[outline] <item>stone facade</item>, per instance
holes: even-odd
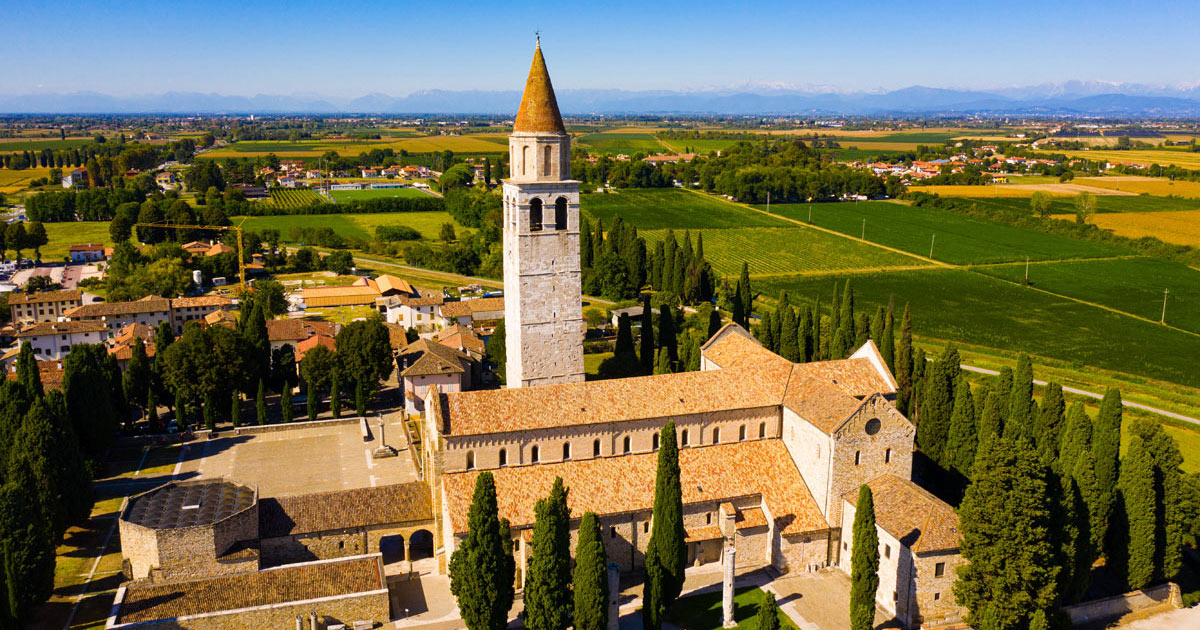
[[[333,624],[343,624],[349,628],[354,621],[372,620],[378,623],[387,621],[390,617],[389,593],[385,590],[322,600],[268,606],[136,623],[105,625],[106,629],[185,630],[254,630],[266,628],[288,630],[296,628],[296,618],[301,617],[301,630],[323,630]],[[314,610],[318,611],[316,628],[311,627],[310,614]]]
[[[891,474],[904,479],[911,478],[913,448],[916,428],[881,395],[869,397],[864,405],[831,435],[833,443],[828,508],[825,514],[830,523],[840,523],[842,503],[839,499],[846,491],[857,490],[859,486],[885,474]],[[875,420],[879,421],[876,429]]]

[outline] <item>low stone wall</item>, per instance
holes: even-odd
[[[322,630],[333,624],[344,624],[348,627],[356,621],[369,620],[379,624],[386,624],[390,617],[389,597],[386,589],[351,595],[288,603],[136,623],[122,624],[114,623],[114,617],[110,617],[106,629],[168,630],[214,630],[291,629],[296,627],[295,617],[299,616],[303,619],[300,627],[304,630]],[[317,628],[310,628],[309,615],[314,612],[318,618]]]
[[[1165,604],[1169,604],[1177,608],[1182,607],[1181,593],[1177,584],[1170,582],[1160,585],[1107,598],[1090,601],[1067,607],[1063,609],[1070,617],[1073,624],[1088,622],[1116,619],[1128,613]]]

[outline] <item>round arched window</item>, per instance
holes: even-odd
[[[872,418],[866,423],[865,428],[865,432],[869,435],[875,435],[880,431],[881,427],[881,421],[877,418]]]

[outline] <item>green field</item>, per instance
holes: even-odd
[[[34,140],[22,140],[8,139],[0,140],[0,153],[27,151],[39,152],[45,149],[58,150],[79,148],[93,143],[94,139],[88,138],[62,140],[58,139]]]
[[[712,197],[677,189],[624,189],[614,193],[590,194],[581,196],[581,206],[585,215],[594,220],[601,219],[609,226],[618,215],[628,225],[632,225],[639,229],[675,229],[720,228],[761,226],[766,227],[785,227],[793,224],[754,212],[740,206]]]
[[[657,137],[657,140],[671,148],[674,152],[682,153],[688,150],[702,155],[706,155],[714,151],[722,151],[740,142],[740,140],[732,139],[673,139]]]
[[[595,133],[581,136],[576,141],[576,145],[599,153],[622,154],[632,155],[637,152],[649,153],[664,151],[668,149],[656,139],[653,133]]]
[[[1177,211],[1188,211],[1200,209],[1200,199],[1194,199],[1174,197],[1158,197],[1146,195],[1128,196],[1106,195],[1096,195],[1098,213],[1156,212]],[[1029,198],[999,198],[982,196],[987,193],[981,189],[979,197],[964,197],[963,200],[972,202],[982,209],[1014,209],[1031,215]],[[1073,214],[1075,210],[1074,197],[1054,197],[1051,203],[1051,214]]]
[[[932,240],[934,259],[955,264],[972,264],[1021,260],[1029,257],[1035,260],[1099,257],[1125,254],[1130,252],[1102,244],[1079,240],[973,219],[969,217],[935,209],[913,207],[891,202],[861,202],[855,203],[799,204],[772,204],[770,212],[806,222],[811,214],[813,224],[857,237],[865,233],[866,240],[928,257]]]
[[[1156,321],[1162,316],[1163,289],[1169,289],[1167,308],[1167,323],[1200,334],[1200,272],[1178,263],[1149,258],[1129,258],[1112,260],[1070,261],[1029,265],[1030,284],[1035,288],[1095,303]],[[1025,265],[1017,264],[977,268],[978,272],[1019,283],[1025,280]]]
[[[284,239],[288,239],[291,228],[298,227],[312,228],[329,227],[343,236],[367,239],[374,238],[375,228],[381,225],[402,225],[414,228],[425,238],[436,238],[441,224],[448,222],[455,223],[447,212],[403,212],[401,213],[380,213],[260,216],[248,217],[242,225],[247,230],[256,232],[265,229],[274,229],[279,230]],[[467,229],[455,224],[460,234]],[[238,224],[241,218],[233,218],[234,223]]]
[[[404,188],[377,189],[357,190],[340,190],[330,191],[330,193],[336,201],[341,202],[355,200],[383,198],[416,197],[426,197],[430,195],[417,189],[409,187]]]
[[[48,239],[48,244],[41,248],[42,260],[47,261],[63,261],[68,255],[69,246],[73,244],[96,243],[111,245],[109,230],[110,222],[78,222],[44,223]],[[23,255],[32,255],[32,250],[23,250]]]
[[[932,269],[855,275],[852,279],[858,305],[872,309],[894,297],[897,304],[912,303],[914,330],[919,335],[1044,356],[1079,366],[1091,366],[1173,382],[1200,388],[1200,372],[1195,367],[1195,357],[1200,356],[1200,337],[1012,284],[970,271],[958,269]],[[799,277],[764,278],[756,281],[754,289],[776,297],[783,289],[806,300],[818,297],[827,305],[835,277]]]
[[[705,256],[718,273],[736,277],[744,262],[748,263],[751,275],[775,275],[857,270],[864,271],[900,267],[925,266],[925,261],[817,230],[794,226],[782,228],[763,227],[693,230],[692,237],[694,241],[697,232],[703,235]],[[638,233],[646,238],[648,247],[665,237],[666,230],[650,230]],[[676,230],[677,239],[683,238],[683,231]]]
[[[272,188],[270,191],[271,201],[277,208],[298,208],[320,203],[327,201],[319,195],[316,191],[306,188]]]

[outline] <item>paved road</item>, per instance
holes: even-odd
[[[1123,400],[1123,406],[1146,411],[1193,424],[1200,425],[1200,419],[1157,408],[1128,400]],[[1071,387],[1064,386],[1063,391],[1069,393],[1102,400],[1103,394],[1092,392]],[[962,364],[960,368],[971,372],[990,375],[999,375],[998,371]],[[1046,381],[1034,379],[1034,384],[1041,386],[1047,385]]]

